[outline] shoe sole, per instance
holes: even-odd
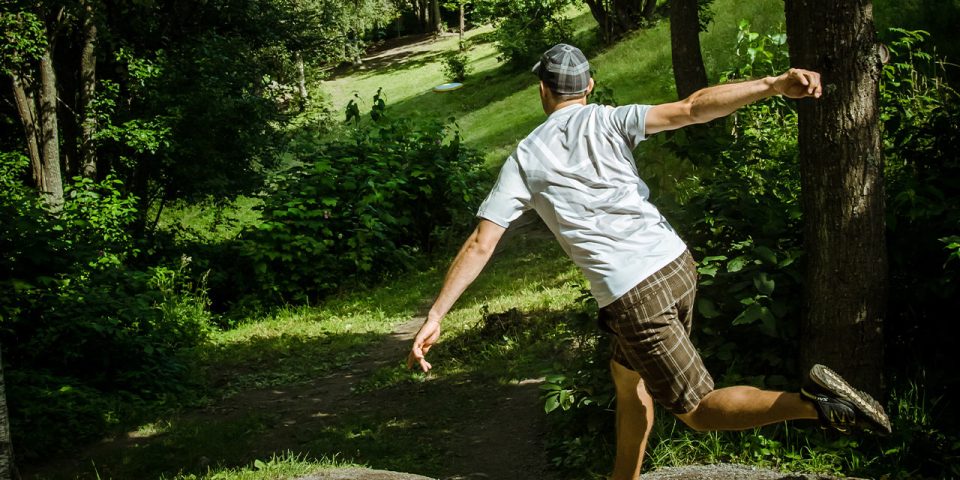
[[[890,434],[892,430],[890,421],[881,405],[868,394],[854,388],[838,374],[826,366],[818,364],[813,366],[810,372],[810,379],[815,383],[838,397],[851,403],[876,427],[877,433]]]

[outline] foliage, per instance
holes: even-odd
[[[960,265],[957,261],[956,237],[960,229],[960,207],[955,200],[960,194],[960,104],[957,93],[944,82],[944,64],[922,49],[926,33],[897,30],[898,38],[890,42],[891,60],[884,68],[881,90],[887,189],[887,219],[890,274],[889,313],[886,325],[888,341],[887,355],[899,378],[914,378],[922,371],[926,372],[926,388],[933,395],[952,395],[960,389],[960,380],[955,374],[938,367],[951,360],[952,341],[940,333],[952,327],[950,316],[942,313],[960,310]],[[952,414],[952,425],[960,425],[960,418]]]
[[[551,428],[564,434],[550,436],[547,445],[552,464],[560,470],[582,474],[587,471],[594,475],[605,473],[612,461],[612,448],[615,439],[611,427],[615,421],[612,413],[615,393],[608,371],[610,344],[610,338],[598,331],[597,324],[597,305],[587,289],[582,289],[575,315],[568,325],[576,335],[569,361],[560,366],[560,371],[546,376],[545,383],[540,387],[543,391],[544,409],[550,421]]]
[[[452,82],[461,82],[465,80],[471,69],[468,63],[468,59],[467,54],[461,50],[454,53],[450,53],[443,57],[443,72],[446,78]]]
[[[10,11],[8,5],[0,5],[0,29],[3,33],[0,45],[0,73],[7,75],[21,69],[28,63],[41,57],[48,43],[43,23],[36,14],[26,11]]]
[[[783,388],[789,384],[785,378],[796,376],[795,355],[802,275],[798,261],[802,257],[797,152],[797,117],[790,105],[779,98],[741,108],[732,119],[734,133],[730,136],[715,129],[698,140],[699,155],[713,158],[697,160],[711,168],[701,176],[691,178],[679,188],[685,213],[682,223],[686,238],[698,252],[700,277],[697,306],[701,326],[699,344],[711,372],[722,372],[720,384],[745,382]],[[725,80],[777,74],[786,67],[786,39],[782,34],[763,35],[749,30],[749,23],[743,21],[737,37],[737,52],[743,63],[722,75]],[[673,143],[679,152],[687,148],[684,136],[674,136]],[[750,345],[750,355],[743,355],[744,345]]]
[[[277,298],[299,302],[333,291],[348,278],[367,281],[409,265],[413,254],[432,250],[448,228],[462,228],[473,213],[473,205],[479,200],[477,182],[479,156],[462,144],[458,133],[436,122],[417,124],[408,120],[390,118],[380,94],[374,97],[370,122],[362,122],[355,102],[347,108],[348,127],[341,138],[328,142],[303,142],[295,153],[305,164],[287,171],[263,207],[262,223],[244,234],[243,256],[248,261],[259,284]]]
[[[539,58],[541,54],[555,44],[570,41],[573,32],[569,20],[563,14],[566,7],[570,4],[570,0],[497,0],[484,3],[478,7],[480,15],[493,21],[496,28],[494,37],[499,54],[497,59],[513,66],[530,68]]]
[[[179,352],[204,341],[210,327],[204,288],[184,278],[179,270],[160,266],[137,269],[127,265],[137,252],[127,232],[135,215],[134,200],[122,194],[120,182],[112,177],[102,182],[77,179],[67,192],[63,210],[57,217],[45,210],[38,195],[22,183],[15,172],[24,171],[27,160],[20,155],[0,155],[0,178],[4,183],[0,198],[0,209],[3,213],[0,268],[4,273],[0,298],[0,338],[3,342],[14,436],[18,436],[18,447],[27,452],[67,446],[67,441],[93,439],[116,421],[114,405],[118,397],[154,399],[181,389],[186,367]]]

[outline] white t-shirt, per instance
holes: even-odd
[[[591,291],[601,307],[610,304],[644,279],[677,258],[686,250],[686,246],[666,220],[649,200],[649,188],[639,177],[632,151],[645,137],[645,116],[650,107],[645,105],[614,107],[575,104],[554,112],[519,144],[516,150],[504,163],[495,185],[476,215],[506,228],[525,211],[534,208],[554,234],[564,250],[581,269],[591,284]]]

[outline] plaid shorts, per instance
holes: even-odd
[[[600,310],[600,326],[615,336],[613,360],[639,373],[652,397],[670,412],[677,414],[690,412],[698,406],[702,398],[714,389],[714,383],[689,337],[693,312],[697,278],[696,265],[689,251],[685,251],[682,255],[643,281],[611,304]]]

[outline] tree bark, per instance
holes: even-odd
[[[638,27],[642,9],[642,0],[584,0],[600,28],[602,39],[605,43],[609,43],[621,37],[630,31]]]
[[[465,9],[463,0],[460,1],[459,8],[459,47],[462,52],[465,48],[464,43],[465,21]]]
[[[40,61],[40,79],[39,114],[40,124],[39,135],[42,159],[42,181],[38,188],[45,194],[48,203],[54,210],[58,210],[63,204],[63,191],[59,147],[59,131],[57,115],[57,102],[58,98],[55,73],[52,58],[52,48],[48,46]]]
[[[431,3],[431,17],[432,22],[431,27],[434,33],[438,35],[442,33],[443,29],[442,20],[440,14],[439,0],[432,0]]]
[[[298,89],[301,102],[301,110],[308,104],[308,92],[306,87],[305,70],[304,62],[300,51],[295,51],[294,57],[298,74]]]
[[[699,34],[700,30],[698,4],[697,0],[671,0],[670,9],[670,24],[672,55],[672,63],[677,94],[680,99],[685,98],[697,90],[707,86],[707,79],[700,46]]]
[[[35,186],[40,189],[43,182],[43,161],[40,153],[36,106],[35,100],[30,87],[22,76],[18,73],[13,73],[12,80],[14,96],[20,118],[24,128],[26,148],[30,161],[32,177]]]
[[[656,11],[657,0],[646,0],[642,12],[642,17],[646,20],[652,20]]]
[[[419,30],[421,33],[425,33],[427,30],[429,22],[427,4],[431,0],[415,0],[416,6],[415,8],[417,15]]]
[[[16,468],[13,455],[10,426],[5,391],[5,378],[2,363],[2,350],[0,350],[0,480],[11,480],[15,478],[19,478]]]
[[[881,65],[870,0],[835,2],[824,0],[786,0],[786,14],[790,53],[794,66],[819,71],[825,84],[822,99],[799,101],[799,145],[805,246],[807,259],[805,309],[801,330],[801,362],[807,367],[814,363],[824,363],[837,370],[859,388],[876,395],[882,394],[883,332],[887,271],[884,218],[883,162],[878,117],[878,89]]]
[[[97,26],[95,20],[95,11],[92,1],[86,1],[84,7],[83,31],[84,35],[80,66],[80,111],[82,116],[81,127],[80,154],[81,158],[80,175],[86,178],[97,179],[97,160],[94,139],[97,128],[97,119],[93,106],[96,88],[96,58]]]

